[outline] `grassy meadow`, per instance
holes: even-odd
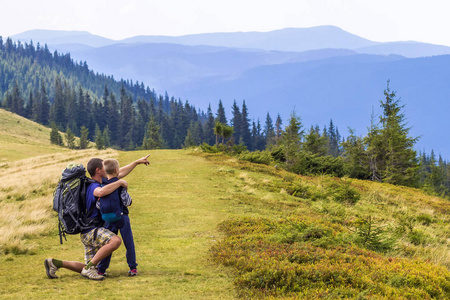
[[[46,277],[43,262],[46,257],[80,261],[84,259],[83,247],[78,236],[68,236],[63,245],[59,244],[56,213],[52,211],[52,194],[62,170],[70,162],[82,162],[85,166],[90,157],[116,157],[123,166],[148,153],[143,151],[123,152],[111,150],[100,151],[94,150],[73,151],[48,145],[50,129],[32,125],[20,117],[4,115],[7,120],[0,121],[0,208],[0,298],[11,299],[70,298],[120,299],[126,298],[165,299],[233,299],[237,298],[332,299],[450,299],[450,201],[425,195],[420,190],[370,182],[321,176],[313,177],[299,176],[268,166],[254,164],[218,154],[206,154],[196,150],[150,150],[150,166],[139,166],[126,178],[133,201],[130,215],[136,246],[139,276],[128,277],[124,246],[114,253],[108,277],[102,282],[88,281],[72,271],[58,270],[59,279],[51,280]]]

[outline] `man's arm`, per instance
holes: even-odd
[[[112,183],[106,185],[102,187],[96,187],[93,193],[95,197],[100,198],[110,194],[121,186],[125,188],[129,187],[128,186],[127,182],[124,180],[119,180]]]
[[[118,178],[120,179],[128,175],[137,165],[142,164],[149,165],[148,157],[151,155],[149,153],[148,155],[129,164],[119,169],[119,173]]]

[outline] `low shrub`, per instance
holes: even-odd
[[[408,234],[408,238],[411,243],[417,246],[420,245],[424,245],[427,243],[428,237],[424,232],[416,229],[414,229]]]
[[[338,185],[335,189],[334,188],[332,199],[338,202],[339,202],[343,203],[354,204],[360,200],[361,196],[360,194],[355,188],[351,187],[350,182],[348,181],[344,181],[343,184]]]
[[[253,152],[244,152],[239,155],[238,158],[242,160],[260,164],[269,165],[273,161],[272,157],[270,153],[266,151],[255,151]]]
[[[206,143],[204,143],[200,145],[201,150],[206,153],[217,153],[221,152],[221,149],[218,147],[214,145],[212,146]]]
[[[429,226],[433,221],[432,217],[426,214],[419,214],[421,215],[417,216],[416,221],[420,223],[425,226]]]
[[[293,220],[270,221],[260,218],[243,218],[226,221],[219,227],[226,234],[226,238],[214,245],[211,250],[215,260],[234,269],[236,273],[235,285],[237,286],[239,295],[245,298],[262,298],[260,297],[307,299],[365,298],[378,299],[450,299],[450,273],[445,267],[433,265],[420,260],[412,260],[397,258],[388,258],[369,250],[363,249],[351,244],[337,243],[328,247],[319,247],[315,242],[332,240],[339,233],[324,224],[316,224]],[[292,239],[288,241],[279,239],[285,232],[291,232]]]
[[[366,249],[375,251],[383,253],[392,250],[396,243],[397,239],[391,228],[383,224],[379,225],[374,220],[371,216],[366,217],[357,219],[354,223],[354,225],[356,236],[355,242]]]
[[[300,152],[297,157],[297,161],[295,163],[291,168],[291,171],[298,174],[307,175],[329,175],[337,177],[341,177],[344,176],[344,163],[341,157],[335,158],[331,156],[319,156],[315,154],[311,154],[303,152]]]

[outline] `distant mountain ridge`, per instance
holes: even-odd
[[[41,42],[60,49],[72,49],[65,44],[78,44],[91,47],[100,47],[123,43],[131,44],[140,43],[166,43],[193,46],[202,45],[246,49],[257,49],[269,51],[276,51],[299,52],[328,48],[353,50],[360,53],[383,55],[395,54],[407,57],[417,57],[450,54],[450,47],[410,41],[406,42],[375,42],[347,32],[336,26],[317,26],[308,28],[288,28],[265,32],[236,32],[195,34],[179,36],[137,36],[119,40],[114,40],[91,34],[85,31],[69,31],[31,30],[15,35],[11,38],[25,42],[32,40]]]
[[[211,33],[188,35],[176,37],[160,36],[143,36],[130,38],[122,40],[122,42],[131,43],[141,42],[150,43],[172,43],[188,45],[200,45],[221,46],[237,48],[245,48],[260,49],[270,51],[293,51],[300,52],[325,48],[348,49],[353,49],[375,45],[376,43],[349,33],[337,27],[331,26],[321,26],[309,28],[288,28],[267,32],[242,32],[220,33]]]
[[[101,47],[109,45],[116,43],[116,41],[96,35],[94,35],[86,31],[73,31],[51,30],[47,30],[38,29],[34,30],[26,31],[11,37],[16,40],[29,43],[31,39],[35,44],[39,41],[42,44],[46,43],[50,46],[55,46],[65,44],[78,44],[91,47]]]

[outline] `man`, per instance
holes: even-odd
[[[127,189],[128,185],[127,182],[121,179],[129,174],[139,164],[149,165],[148,156],[148,155],[121,168],[118,176],[119,180],[103,187],[101,185],[103,178],[108,178],[103,165],[103,160],[96,158],[91,159],[87,165],[87,169],[91,177],[95,182],[90,184],[87,190],[86,197],[86,202],[87,210],[93,212],[87,217],[99,220],[93,227],[86,230],[80,234],[81,240],[85,248],[85,258],[86,264],[75,261],[66,261],[49,258],[44,261],[44,263],[47,275],[50,279],[57,278],[56,271],[60,268],[65,268],[80,273],[84,277],[94,280],[103,280],[104,276],[97,273],[96,265],[103,259],[111,255],[121,244],[121,239],[115,234],[102,226],[101,215],[99,209],[95,207],[97,199],[108,195],[121,186]]]

